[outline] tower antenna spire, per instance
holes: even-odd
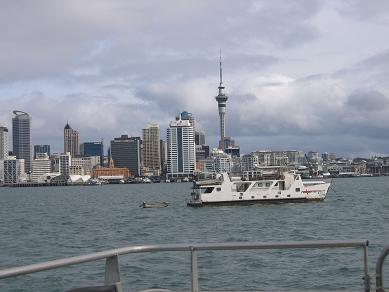
[[[222,51],[220,47],[219,63],[220,65],[220,85],[221,85],[223,84],[222,79]]]

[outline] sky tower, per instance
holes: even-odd
[[[222,79],[222,69],[221,50],[220,53],[220,57],[219,61],[220,67],[220,83],[218,88],[219,90],[218,96],[214,97],[218,103],[218,107],[220,122],[220,137],[219,148],[223,150],[224,150],[225,146],[224,144],[225,136],[225,121],[226,103],[228,99],[224,92],[224,87]]]

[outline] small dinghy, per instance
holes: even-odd
[[[170,204],[167,202],[142,202],[142,204],[140,206],[143,208],[163,208],[168,206]]]

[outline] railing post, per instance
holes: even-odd
[[[105,285],[114,285],[114,283],[117,287],[119,292],[122,292],[122,289],[120,275],[120,269],[119,264],[118,255],[116,255],[106,258],[105,273]]]
[[[383,265],[386,257],[389,253],[389,246],[386,246],[384,250],[382,251],[377,260],[376,267],[376,292],[385,292],[383,281]]]
[[[364,254],[364,280],[365,292],[370,292],[370,277],[368,267],[368,242],[363,246]]]
[[[192,285],[192,292],[199,292],[198,277],[197,260],[197,256],[196,251],[194,247],[190,247],[191,253],[191,267]]]

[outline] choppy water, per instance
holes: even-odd
[[[282,241],[332,239],[370,239],[369,264],[374,289],[374,269],[377,256],[384,245],[389,243],[389,177],[335,179],[325,202],[317,203],[194,208],[185,207],[191,184],[115,185],[80,187],[22,188],[0,188],[0,268],[18,266],[130,245],[172,243],[245,241]],[[363,291],[363,261],[362,250],[350,249],[328,250],[289,250],[245,252],[216,252],[200,253],[198,261],[200,286],[202,290],[227,290],[242,291],[265,290],[344,290]],[[157,287],[168,288],[175,291],[190,291],[190,256],[186,253],[164,253],[148,255],[131,255],[120,257],[122,277],[125,292]],[[91,263],[34,274],[0,281],[0,291],[64,291],[70,288],[104,283],[104,261]],[[169,207],[160,209],[143,209],[138,206],[143,201],[170,201]],[[386,286],[388,287],[389,272],[386,272]]]

